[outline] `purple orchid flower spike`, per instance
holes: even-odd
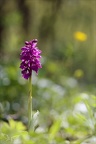
[[[37,44],[38,40],[37,42],[37,39],[34,39],[28,42],[27,40],[25,43],[25,47],[24,45],[21,49],[22,51],[20,55],[21,62],[20,67],[22,69],[21,71],[22,75],[25,79],[29,79],[27,78],[31,77],[32,73],[32,70],[36,72],[37,74],[40,67],[41,69],[42,67],[42,66],[40,62],[41,55],[40,55],[42,51],[38,49]]]

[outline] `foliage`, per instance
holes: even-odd
[[[36,117],[34,121],[35,125],[35,130],[33,133],[32,129],[29,133],[25,130],[27,129],[26,125],[22,124],[22,122],[14,121],[11,119],[9,119],[9,124],[2,122],[0,124],[0,130],[1,134],[0,139],[1,144],[3,143],[16,144],[14,143],[23,144],[33,144],[42,142],[42,144],[44,143],[52,144],[50,143],[59,144],[75,143],[77,144],[85,142],[90,142],[88,143],[95,144],[96,142],[95,140],[96,138],[96,96],[91,94],[87,92],[85,93],[81,93],[77,91],[74,91],[74,88],[69,89],[68,92],[65,92],[65,95],[63,89],[58,85],[55,84],[48,80],[43,79],[38,80],[38,87],[40,83],[41,88],[42,87],[39,91],[42,96],[42,98],[39,104],[38,107],[40,107],[40,113],[39,117]],[[40,81],[42,81],[42,85],[43,84],[45,80],[46,84],[42,86]],[[50,87],[49,89],[47,84],[49,83]],[[57,93],[57,89],[58,91],[60,93]],[[69,97],[68,94],[69,93],[70,93]],[[42,105],[40,105],[41,102]]]

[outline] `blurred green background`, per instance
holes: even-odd
[[[18,119],[22,121],[26,124],[27,122],[27,110],[28,88],[28,81],[24,80],[21,75],[21,72],[19,67],[20,63],[20,56],[21,48],[26,40],[30,40],[36,38],[38,39],[38,46],[42,51],[42,63],[43,67],[39,71],[38,77],[33,71],[33,111],[40,110],[40,123],[45,129],[49,129],[52,125],[57,118],[58,120],[61,115],[65,117],[64,119],[75,111],[88,112],[84,103],[83,99],[87,99],[88,106],[91,102],[95,104],[96,100],[93,100],[93,95],[96,95],[96,0],[8,0],[0,0],[0,118],[7,118],[10,114],[14,119]],[[85,126],[85,132],[88,127],[79,122],[79,124],[72,114],[67,121],[71,125],[77,125],[80,129],[81,125]],[[71,126],[67,127],[64,125],[65,132],[74,135],[74,132],[71,130],[65,130]],[[77,131],[79,128],[71,128]],[[90,127],[89,132],[90,134]]]

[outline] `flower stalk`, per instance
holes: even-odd
[[[29,92],[28,105],[28,130],[30,130],[30,128],[32,121],[32,75],[29,79]]]

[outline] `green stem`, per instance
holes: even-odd
[[[29,92],[28,105],[28,130],[30,130],[30,128],[32,120],[32,75],[29,79]]]

